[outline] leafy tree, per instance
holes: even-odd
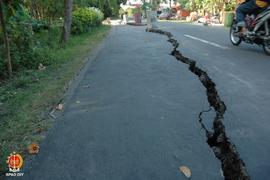
[[[205,11],[209,11],[213,12],[216,9],[221,10],[223,8],[225,1],[223,0],[190,0],[192,1],[184,0],[177,0],[182,6],[183,7],[192,11],[201,10]],[[228,3],[230,5],[235,3],[237,1],[233,0],[229,0]]]
[[[12,69],[10,53],[10,45],[7,32],[6,27],[6,25],[4,13],[3,11],[4,11],[3,7],[4,5],[2,1],[3,0],[0,0],[0,19],[3,33],[3,37],[5,46],[5,53],[7,62],[8,72],[10,77],[12,74]]]
[[[7,21],[14,13],[20,6],[20,1],[16,0],[12,1],[4,0],[0,0],[0,20],[3,33],[4,44],[5,46],[5,54],[7,63],[7,67],[9,76],[12,76],[12,67],[10,51],[10,44],[7,29]]]
[[[44,20],[52,20],[63,16],[64,12],[64,5],[63,1],[47,0],[25,0],[25,4],[26,6],[29,10],[33,18],[34,17],[35,19]]]

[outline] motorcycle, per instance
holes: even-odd
[[[239,33],[237,26],[237,24],[235,18],[234,19],[230,29],[230,39],[232,44],[236,46],[237,46],[243,41],[247,43],[254,44],[254,43],[262,47],[265,53],[270,56],[270,6],[264,10],[257,15],[247,15],[245,19],[246,27],[248,31],[246,31],[248,32],[243,34]]]

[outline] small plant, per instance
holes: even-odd
[[[151,3],[145,2],[144,2],[141,8],[144,10],[151,10],[153,7]]]
[[[133,12],[132,8],[127,8],[127,10],[126,10],[129,17],[133,16]]]
[[[71,30],[73,34],[79,34],[84,33],[90,31],[92,27],[102,24],[101,23],[104,18],[104,17],[103,13],[100,10],[96,8],[91,7],[89,8],[77,8],[73,13],[72,25],[72,29]]]
[[[232,2],[228,2],[224,4],[224,10],[227,11],[234,11],[236,7],[236,1],[230,1]]]
[[[34,19],[32,21],[32,27],[33,31],[37,33],[37,32],[41,32],[43,30],[47,30],[49,29],[49,25],[46,21]]]
[[[132,10],[133,15],[141,12],[141,9],[138,7],[137,7],[133,9]]]

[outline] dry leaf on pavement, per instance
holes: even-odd
[[[28,153],[31,154],[38,154],[39,150],[40,147],[35,143],[33,143],[29,145],[28,148]]]
[[[179,169],[187,178],[190,178],[191,176],[191,172],[189,168],[185,166],[180,166]]]
[[[58,104],[56,108],[56,110],[58,110],[62,111],[64,107],[64,105],[62,104]]]
[[[90,88],[90,85],[86,85],[82,87],[85,89]]]

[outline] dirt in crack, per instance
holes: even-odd
[[[168,41],[173,45],[173,50],[170,55],[174,56],[178,60],[185,64],[189,65],[189,69],[193,74],[197,75],[199,79],[203,85],[206,89],[207,96],[210,106],[215,110],[216,114],[215,118],[213,122],[213,130],[211,131],[207,130],[202,121],[201,115],[206,111],[200,112],[199,117],[199,121],[206,133],[207,138],[207,142],[213,151],[215,155],[221,162],[224,176],[226,180],[249,180],[250,178],[248,174],[243,161],[240,157],[237,151],[235,146],[226,135],[225,128],[223,122],[224,118],[224,114],[226,110],[226,107],[224,103],[221,99],[216,89],[215,84],[211,79],[206,72],[196,66],[196,61],[195,61],[183,56],[177,49],[179,45],[178,40],[173,39],[173,35],[169,32],[163,31],[159,29],[147,29],[148,32],[158,33],[164,35],[168,37]]]

